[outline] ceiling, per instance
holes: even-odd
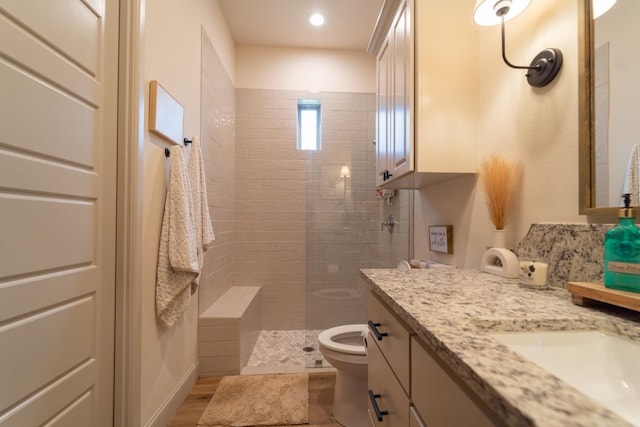
[[[235,43],[243,45],[313,48],[366,50],[384,0],[218,0]],[[308,22],[308,17],[315,12],[321,12],[325,17],[325,24],[321,27],[312,27]]]

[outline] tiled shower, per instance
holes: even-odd
[[[408,258],[411,193],[399,190],[389,206],[376,195],[375,184],[375,94],[339,93],[234,88],[205,34],[203,34],[202,128],[210,209],[217,240],[205,259],[205,279],[200,292],[200,312],[231,286],[261,286],[262,330],[249,364],[262,365],[318,366],[318,351],[303,352],[303,347],[318,347],[314,340],[320,330],[341,324],[365,322],[366,292],[358,269],[396,266],[399,260]],[[304,151],[297,148],[297,102],[301,99],[320,100],[322,119],[322,143],[319,151]],[[393,212],[400,223],[393,234],[381,230],[381,221]]]
[[[374,143],[375,99],[373,94],[345,93],[320,93],[247,89],[237,89],[236,95],[236,189],[235,230],[239,249],[236,253],[235,285],[258,285],[262,287],[263,327],[265,331],[307,331],[302,333],[264,332],[269,338],[282,337],[301,353],[295,362],[290,354],[276,360],[281,363],[300,363],[303,347],[310,353],[304,360],[307,367],[321,366],[315,340],[319,331],[334,326],[352,323],[366,323],[366,288],[359,276],[359,269],[398,264],[391,256],[386,259],[379,245],[387,230],[381,231],[381,206],[386,206],[377,196],[375,189],[375,147]],[[320,100],[322,120],[322,146],[316,151],[297,150],[296,137],[297,100],[310,98]],[[407,213],[398,213],[402,225],[394,236],[403,251],[399,258],[407,258]],[[268,345],[259,351],[263,357],[267,347],[281,349],[284,345]],[[393,203],[403,203],[397,197]]]

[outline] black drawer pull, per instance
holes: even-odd
[[[388,333],[384,332],[381,332],[376,328],[382,324],[378,323],[375,323],[369,319],[368,324],[368,325],[371,330],[377,339],[377,340],[381,341],[384,336],[388,336]]]
[[[368,390],[368,392],[369,398],[375,412],[378,421],[383,421],[383,415],[388,415],[388,411],[380,411],[376,399],[381,397],[382,396],[378,394],[374,394],[372,390]]]

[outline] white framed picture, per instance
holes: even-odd
[[[149,131],[175,144],[181,145],[182,140],[184,110],[180,103],[176,100],[156,81],[150,81],[149,88]]]

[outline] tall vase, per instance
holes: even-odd
[[[506,248],[506,234],[504,229],[500,229],[502,230],[494,230],[493,233],[493,242],[492,247],[495,248]]]
[[[508,249],[505,248],[506,244],[506,236],[504,230],[495,230],[493,233],[493,246],[485,251],[482,257],[481,264],[481,270],[488,273],[508,278],[518,278],[519,274],[519,264],[516,255]]]

